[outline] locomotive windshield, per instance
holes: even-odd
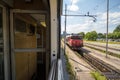
[[[71,39],[82,39],[82,37],[80,36],[71,36]]]

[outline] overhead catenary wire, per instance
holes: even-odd
[[[71,0],[71,2],[70,6],[67,11],[70,12],[74,12],[78,14],[81,14],[81,12],[77,11],[72,11],[70,10],[72,5],[73,5],[73,0]],[[95,10],[96,10],[102,5],[106,3],[102,1],[100,3],[95,6],[92,10]],[[109,12],[111,10],[120,4],[120,3],[118,3],[109,8]],[[103,11],[101,12],[108,12],[105,10]],[[103,14],[98,14],[100,15],[96,15],[99,16]],[[91,9],[90,11],[88,12],[91,12]]]
[[[108,9],[110,10],[114,8],[119,5],[120,5],[120,3],[119,3],[115,5]]]
[[[73,0],[71,0],[71,2],[70,6],[67,10],[67,11],[71,9],[71,7],[73,4]],[[64,5],[68,5],[66,1],[66,0],[65,1]],[[62,10],[65,11],[65,10],[66,9]]]
[[[67,10],[67,12],[72,12],[70,13],[74,12],[73,13],[81,14],[82,16],[83,13],[76,11],[72,11],[70,10],[72,5],[73,5],[73,0],[71,0],[71,4]],[[100,2],[103,3],[103,2],[104,1]],[[98,7],[100,6],[98,5],[97,5]],[[87,15],[86,13],[85,16]],[[96,7],[96,6],[95,5],[95,7]],[[64,14],[63,13],[63,15],[64,15]],[[91,17],[91,16],[90,15],[90,17]],[[95,15],[95,17],[96,17],[96,16]]]
[[[100,2],[98,6],[98,3],[92,10],[97,10],[98,7],[100,7],[100,6],[102,3],[105,4],[102,0],[101,4]],[[118,3],[109,8],[109,11],[118,6],[120,3]],[[80,12],[76,11],[71,11],[70,9],[66,11],[70,12],[74,12],[78,14],[82,14]],[[108,12],[106,10],[102,12]],[[98,14],[100,15],[96,15],[99,16],[103,14]],[[89,12],[91,12],[90,10]]]
[[[65,3],[65,15],[62,16],[65,16],[65,26],[64,39],[64,45],[65,43],[64,48],[64,55],[66,51],[66,28],[67,20],[67,16],[78,16],[87,17],[91,17],[95,20],[93,20],[95,23],[96,19],[95,17],[97,16],[93,15],[90,15],[89,12],[87,14],[83,15],[67,15],[67,5]]]
[[[74,11],[68,10],[66,11],[71,12],[79,14],[84,14],[78,11]]]
[[[108,9],[109,11],[118,6],[119,4],[120,6],[120,3],[118,3],[114,5]],[[103,14],[100,14],[96,16],[101,16]],[[102,12],[108,12],[106,10]],[[110,4],[109,3],[109,5],[110,5]]]
[[[102,0],[100,3],[95,6],[92,10],[94,10],[94,11],[98,9],[101,5],[105,4]]]

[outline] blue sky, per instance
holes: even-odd
[[[86,32],[84,33],[89,32],[94,30],[97,31],[99,33],[106,33],[106,20],[107,16],[106,12],[107,8],[106,9],[107,0],[63,0],[63,13],[64,15],[65,5],[66,3],[67,5],[67,14],[79,14],[83,15],[87,14],[88,11],[91,15],[96,15],[97,17],[96,16],[97,21],[95,22],[93,22],[93,18],[89,17],[75,17],[73,16],[67,17],[67,33],[73,33]],[[113,32],[113,31],[116,27],[116,26],[120,24],[120,0],[109,0],[109,32]],[[62,20],[61,22],[62,28],[61,26],[62,31],[61,29],[62,33],[64,30],[64,26],[65,28],[64,23],[64,16],[62,16]]]

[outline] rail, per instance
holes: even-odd
[[[84,54],[84,60],[85,60],[92,66],[97,70],[103,74],[107,79],[108,80],[119,80],[120,78],[120,70],[116,69],[114,66],[110,65],[99,59],[90,55],[91,54]],[[86,51],[85,50],[82,49],[82,51]],[[86,52],[86,53],[87,53],[88,52]]]
[[[52,64],[52,65],[49,75],[48,80],[64,80],[63,76],[63,72],[62,63],[61,59],[57,59],[59,60],[54,60]]]

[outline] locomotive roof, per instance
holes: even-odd
[[[82,35],[76,34],[72,34],[65,36],[68,37],[77,36],[82,37]]]

